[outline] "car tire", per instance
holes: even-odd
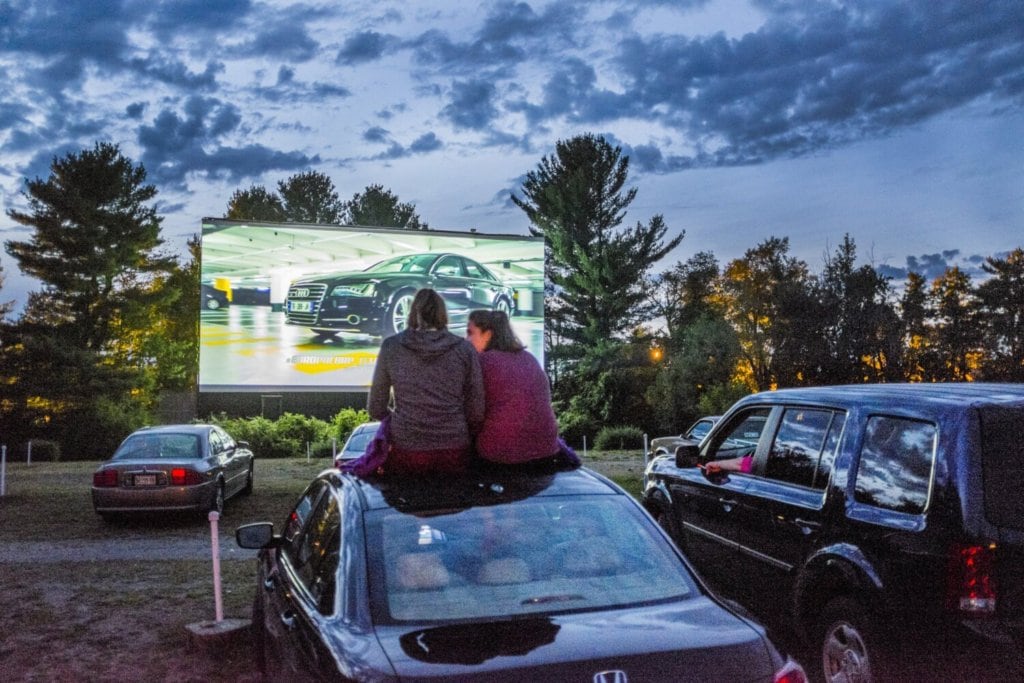
[[[254,464],[250,463],[248,469],[246,481],[241,493],[244,495],[251,495],[254,489]]]
[[[818,668],[818,678],[827,683],[853,681],[860,683],[869,683],[886,680],[887,666],[881,640],[870,615],[859,603],[852,599],[842,597],[831,600],[823,610],[813,642],[817,651],[812,660]]]
[[[512,313],[512,307],[508,300],[502,297],[496,300],[494,305],[493,310],[503,312],[511,319]]]
[[[221,480],[218,484],[210,507],[210,511],[216,511],[219,515],[223,515],[225,498],[224,484]]]
[[[261,597],[258,593],[254,599],[251,618],[251,634],[253,645],[253,651],[256,667],[262,678],[266,681],[267,673],[266,638],[264,607]]]
[[[216,298],[210,298],[206,300],[205,307],[209,310],[216,310],[220,308],[220,304]]]
[[[390,336],[401,332],[406,328],[409,314],[415,294],[412,290],[404,290],[396,294],[390,306],[383,324],[384,328],[384,336]]]

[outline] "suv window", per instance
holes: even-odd
[[[720,433],[709,447],[708,452],[709,459],[717,460],[741,457],[752,455],[755,451],[762,433],[766,425],[771,409],[766,407],[744,411],[733,417],[730,422]]]
[[[986,517],[996,525],[1024,529],[1024,497],[1020,496],[1024,488],[1024,442],[1020,438],[1020,426],[1024,420],[1024,411],[1019,407],[998,407],[994,406],[981,409],[982,472],[983,476],[984,506]]]
[[[846,414],[821,409],[787,408],[784,412],[769,452],[765,476],[772,479],[812,488],[822,489],[827,485],[838,439]]]
[[[868,419],[856,477],[855,501],[886,509],[913,514],[924,512],[927,503],[934,457],[937,431],[934,424],[902,418],[883,416],[873,416]]]

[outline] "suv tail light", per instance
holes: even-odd
[[[996,613],[997,593],[994,573],[996,552],[996,544],[985,545],[959,545],[954,547],[950,558],[949,587],[946,606],[967,616],[984,616]]]
[[[773,678],[773,683],[808,683],[808,679],[802,667],[793,660],[787,658],[786,662],[780,670],[776,672]]]
[[[93,486],[98,487],[115,487],[119,485],[118,476],[118,470],[114,469],[107,469],[95,472],[93,478]]]
[[[195,470],[188,468],[172,468],[170,474],[170,484],[176,486],[187,486],[199,484],[203,482],[202,476]]]

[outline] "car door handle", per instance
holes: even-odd
[[[794,518],[792,521],[800,530],[804,535],[808,535],[813,532],[821,528],[821,524],[818,522],[807,520],[800,518]]]
[[[280,618],[281,622],[288,630],[292,630],[295,628],[296,620],[295,615],[289,611],[280,614]]]
[[[737,503],[736,499],[731,499],[719,498],[719,503],[722,505],[726,512],[730,512]]]

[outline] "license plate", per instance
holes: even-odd
[[[157,474],[145,474],[143,475],[134,475],[133,482],[135,486],[155,486],[157,483]]]
[[[299,301],[291,301],[290,304],[290,310],[296,312],[311,312],[311,302]]]

